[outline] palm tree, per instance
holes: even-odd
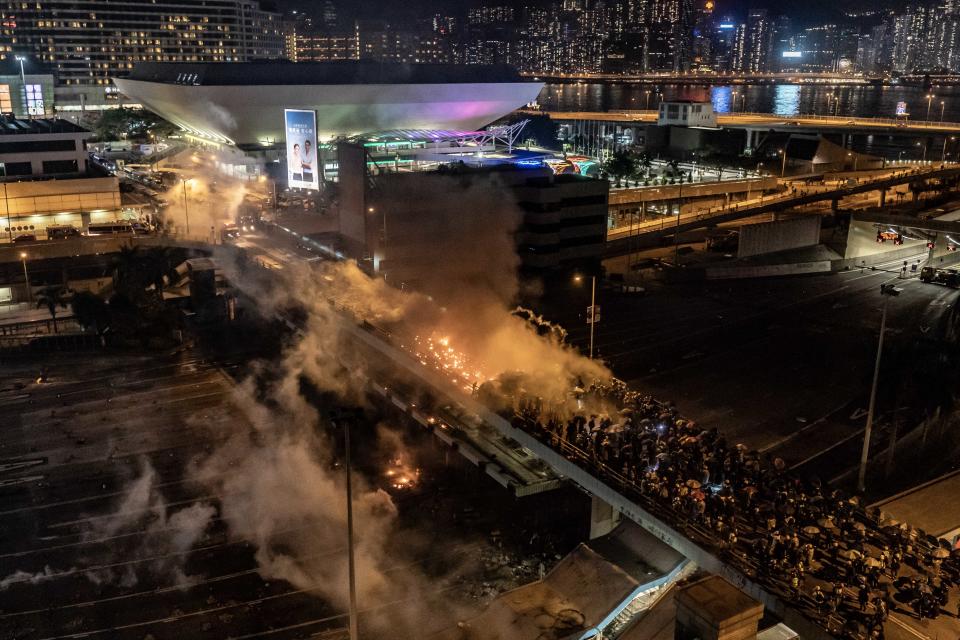
[[[62,285],[52,285],[46,287],[38,294],[36,304],[38,309],[45,307],[48,309],[53,322],[54,333],[58,333],[57,316],[58,307],[66,310],[70,297],[70,291]]]
[[[106,302],[96,295],[87,291],[79,291],[72,297],[71,306],[78,323],[85,329],[92,328],[97,335],[102,336],[108,329],[110,325],[110,312]]]

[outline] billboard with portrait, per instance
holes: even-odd
[[[316,125],[316,112],[309,110],[284,109],[285,127],[288,187],[319,190],[319,179],[318,152]]]

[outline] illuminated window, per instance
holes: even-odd
[[[44,115],[45,111],[41,84],[27,84],[25,87],[27,107],[28,114],[33,115]]]
[[[4,84],[0,86],[0,112],[5,113],[9,113],[13,111],[10,90],[10,85]]]

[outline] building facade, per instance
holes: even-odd
[[[0,33],[7,55],[29,55],[50,68],[56,79],[56,98],[59,109],[97,108],[116,103],[119,99],[111,78],[127,76],[138,62],[236,62],[284,57],[284,46],[279,14],[263,11],[255,0],[209,0],[190,2],[118,0],[109,2],[98,0],[34,0],[30,2],[3,0],[0,4]]]
[[[77,177],[87,172],[86,140],[92,136],[91,132],[65,120],[38,118],[24,120],[4,116],[0,118],[0,181],[42,178]]]

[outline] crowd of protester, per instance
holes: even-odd
[[[758,454],[743,445],[730,443],[715,429],[705,429],[679,415],[676,408],[630,390],[619,381],[576,388],[574,416],[552,411],[533,398],[521,401],[513,418],[514,426],[526,430],[701,545],[717,553],[746,576],[800,608],[833,633],[849,638],[884,639],[884,621],[895,608],[923,620],[945,614],[960,616],[960,608],[949,610],[950,594],[960,582],[960,550],[951,550],[942,542],[906,525],[861,508],[858,499],[790,474],[782,460]]]

